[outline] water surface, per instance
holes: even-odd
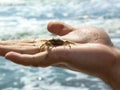
[[[120,21],[120,0],[28,0],[1,0],[0,3],[0,40],[16,39],[31,38],[39,38],[43,37],[52,36],[53,35],[49,33],[46,28],[48,22],[54,20],[59,20],[77,27],[78,26],[93,26],[103,28],[110,36],[112,40],[116,47],[120,48]],[[45,68],[23,67],[25,66],[18,65],[6,60],[2,57],[0,57],[0,90],[110,90],[110,88],[103,82],[99,79],[79,72],[75,72],[70,70],[63,69],[51,67]]]

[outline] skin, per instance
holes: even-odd
[[[66,46],[62,46],[54,47],[50,49],[45,49],[41,51],[40,52],[40,47],[43,43],[40,40],[42,39],[34,39],[14,40],[0,41],[0,55],[5,57],[7,59],[18,64],[21,64],[27,66],[44,67],[53,66],[65,68],[80,72],[86,73],[100,78],[108,84],[114,89],[112,90],[119,90],[120,88],[120,77],[119,79],[120,73],[120,51],[114,46],[109,37],[107,33],[103,30],[99,28],[91,27],[81,27],[77,28],[58,21],[53,21],[55,22],[50,22],[47,27],[49,32],[53,33],[54,34],[59,35],[61,39],[64,39],[70,41],[75,42],[75,45],[69,45],[72,47]]]

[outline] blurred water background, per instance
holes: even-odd
[[[59,20],[72,25],[77,26],[94,26],[102,28],[106,29],[105,30],[110,36],[112,40],[116,47],[120,48],[120,0],[0,0],[0,40],[16,39],[29,38],[39,38],[43,37],[52,36],[52,34],[48,33],[46,27],[48,22],[54,20]],[[26,67],[19,65],[17,65],[11,62],[6,60],[2,57],[0,57],[0,90],[112,90],[106,84],[99,79],[85,74],[68,70],[53,67],[43,68]]]

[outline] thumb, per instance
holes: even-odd
[[[49,22],[47,27],[48,31],[54,34],[62,36],[66,34],[67,34],[75,29],[75,28],[67,24],[57,21],[53,21]]]

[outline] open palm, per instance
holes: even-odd
[[[77,43],[77,45],[72,45],[71,49],[67,46],[61,46],[53,48],[49,51],[47,50],[40,52],[41,39],[17,40],[0,41],[0,54],[1,56],[5,56],[5,58],[9,59],[14,62],[20,64],[29,66],[30,65],[35,66],[39,66],[44,67],[52,65],[65,66],[67,62],[68,65],[67,66],[74,69],[78,70],[82,68],[83,72],[85,70],[86,72],[86,66],[88,67],[91,66],[90,70],[91,68],[92,70],[95,66],[98,67],[102,67],[98,65],[96,66],[95,64],[96,60],[100,63],[106,57],[107,59],[109,55],[110,58],[111,53],[104,51],[105,50],[110,49],[107,47],[113,47],[113,45],[108,35],[102,30],[97,28],[89,27],[82,27],[76,28],[71,26],[64,23],[58,22],[51,22],[48,24],[48,28],[49,32],[54,33],[52,34],[60,35],[60,38]],[[86,62],[90,62],[90,59],[90,58],[94,58],[91,61],[92,62],[93,62],[92,64],[86,63]],[[100,56],[101,58],[101,61],[96,57],[96,56]],[[74,60],[79,63],[72,64]],[[104,56],[101,57],[101,52],[102,53],[104,53]],[[106,61],[106,63],[110,63],[110,59],[109,61]],[[106,48],[104,50],[100,49],[102,48]],[[85,63],[87,64],[85,65],[84,65]],[[94,67],[92,66],[95,65]],[[111,61],[112,63],[112,60]]]

